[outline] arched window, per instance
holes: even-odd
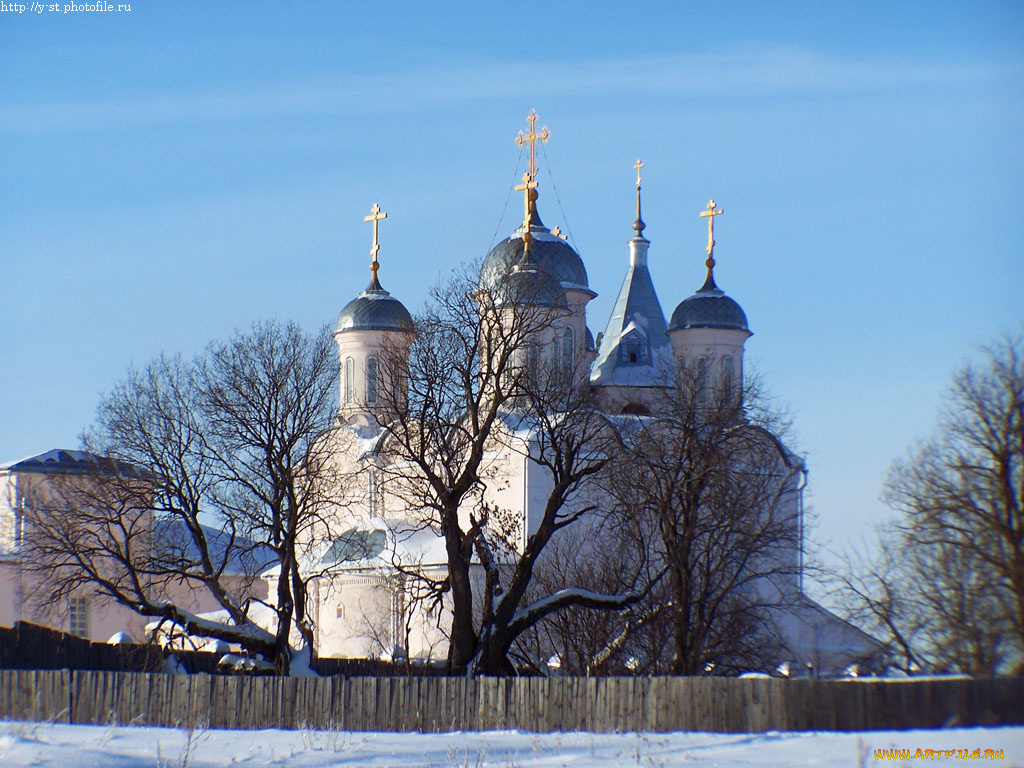
[[[528,344],[526,351],[526,379],[530,386],[536,385],[540,371],[539,369],[540,359],[540,350],[537,343],[533,342]]]
[[[377,403],[378,389],[378,363],[376,358],[372,357],[367,359],[366,376],[366,401],[369,405]]]
[[[344,403],[352,403],[354,399],[354,360],[349,356],[345,361],[344,368]]]
[[[571,377],[574,366],[574,333],[573,328],[567,326],[564,331],[562,342],[562,358],[561,363],[563,370],[563,375],[568,382]]]
[[[721,359],[721,375],[722,387],[728,397],[732,396],[734,385],[734,366],[732,357],[728,356]]]
[[[702,357],[697,360],[696,379],[695,383],[696,387],[697,403],[704,404],[707,400],[707,359]]]

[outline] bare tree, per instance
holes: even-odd
[[[517,640],[515,654],[520,664],[541,673],[552,671],[562,675],[649,674],[668,639],[664,617],[671,604],[664,582],[654,586],[644,600],[619,610],[572,607],[547,616]],[[646,530],[632,521],[605,514],[593,525],[579,526],[553,541],[535,575],[531,596],[540,596],[575,587],[584,587],[601,594],[627,594],[657,579],[656,564],[647,556],[651,549]]]
[[[579,375],[580,353],[573,362],[555,365],[549,351],[553,325],[565,310],[564,291],[528,259],[493,286],[480,286],[474,271],[434,291],[428,308],[416,321],[417,336],[405,362],[403,349],[385,369],[398,372],[381,386],[384,440],[380,444],[391,460],[382,470],[389,487],[422,526],[429,526],[445,538],[447,573],[439,580],[408,568],[406,574],[415,592],[450,604],[449,669],[474,673],[505,673],[511,669],[510,652],[516,637],[547,615],[571,605],[616,606],[637,599],[635,595],[605,595],[571,587],[532,601],[526,599],[536,564],[554,535],[596,511],[581,490],[608,464],[609,423],[592,406],[584,377]],[[542,513],[528,525],[515,511],[500,508],[488,494],[501,482],[494,457],[521,456],[545,470],[551,483]]]
[[[914,592],[924,630],[922,654],[938,669],[988,675],[1006,670],[1024,671],[1024,410],[1024,336],[1020,332],[986,348],[982,366],[967,365],[955,374],[936,434],[904,459],[893,463],[882,497],[901,515],[892,532],[882,543],[897,552],[906,575],[899,587]],[[884,599],[885,589],[865,590],[864,602],[877,605]]]
[[[711,386],[696,365],[676,372],[677,387],[666,393],[655,418],[634,417],[624,436],[611,489],[622,513],[647,531],[653,559],[668,568],[665,588],[621,618],[623,623],[610,649],[631,633],[646,632],[669,637],[667,648],[648,641],[644,668],[676,674],[720,674],[764,667],[778,657],[781,641],[776,631],[775,612],[791,604],[798,597],[799,518],[795,495],[803,464],[780,443],[781,421],[769,408],[755,381],[748,381],[740,392],[736,386]]]
[[[225,343],[213,343],[192,362],[164,356],[134,371],[100,402],[96,424],[84,437],[85,448],[100,459],[89,482],[66,483],[32,509],[27,544],[50,596],[68,595],[84,583],[92,584],[107,597],[144,615],[176,624],[189,634],[222,639],[263,655],[281,673],[294,672],[293,629],[312,654],[314,626],[307,604],[307,583],[314,574],[303,572],[303,546],[315,546],[310,533],[320,522],[336,479],[328,476],[329,459],[315,438],[330,425],[335,415],[336,355],[327,333],[307,334],[293,324],[263,323]],[[251,583],[258,570],[273,567],[274,583],[267,604],[275,621],[269,630],[253,619],[253,597],[229,573],[241,564]],[[188,595],[195,589],[205,590],[224,613],[224,620],[199,617],[171,595]]]
[[[884,647],[879,653],[883,666],[894,666],[908,676],[933,668],[933,659],[928,655],[926,639],[929,633],[929,619],[922,598],[921,585],[917,583],[912,561],[898,544],[898,537],[890,530],[879,530],[877,557],[872,559],[860,552],[849,553],[843,558],[840,568],[825,574],[836,586],[841,611],[845,618],[883,642]]]

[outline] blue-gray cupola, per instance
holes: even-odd
[[[524,192],[524,217],[518,228],[509,236],[493,247],[487,255],[481,268],[480,278],[482,287],[491,289],[501,276],[508,275],[521,261],[525,250],[535,266],[555,279],[569,295],[568,300],[573,304],[583,299],[584,304],[597,295],[590,290],[587,273],[581,257],[560,235],[557,228],[553,231],[544,226],[537,211],[537,184],[538,169],[535,153],[536,142],[547,143],[550,133],[545,125],[539,133],[534,129],[538,117],[532,108],[527,120],[530,127],[529,134],[519,133],[516,142],[520,147],[529,146],[529,160],[522,184],[515,189]]]
[[[666,321],[648,267],[648,250],[651,242],[642,235],[646,226],[642,219],[640,192],[642,163],[638,160],[634,167],[637,171],[636,197],[636,218],[633,224],[634,235],[628,242],[630,255],[629,264],[610,317],[602,335],[591,375],[591,383],[603,400],[603,407],[610,411],[644,412],[652,393],[650,388],[663,388],[671,382],[672,371],[670,342],[666,335]]]
[[[746,315],[738,303],[723,292],[715,283],[710,270],[704,284],[699,290],[678,305],[672,315],[668,330],[699,328],[715,328],[737,330],[748,332]]]
[[[383,288],[378,278],[379,262],[378,222],[388,217],[375,203],[369,216],[363,218],[373,223],[373,244],[371,250],[371,279],[367,287],[341,310],[333,335],[339,347],[341,396],[339,413],[349,423],[373,424],[399,393],[390,391],[399,377],[388,377],[388,366],[394,364],[396,356],[406,355],[415,333],[414,321],[406,307]]]
[[[354,331],[388,331],[411,332],[414,328],[412,317],[406,307],[383,288],[375,273],[368,286],[354,299],[343,308],[338,317],[335,333]]]
[[[705,282],[694,294],[680,302],[672,314],[667,332],[679,370],[693,370],[697,381],[706,382],[709,387],[715,382],[731,390],[741,391],[743,376],[743,355],[745,340],[751,336],[745,313],[738,303],[727,295],[716,285],[713,272],[716,263],[714,257],[714,217],[725,213],[711,200],[700,216],[708,218],[707,271]]]
[[[536,259],[534,254],[539,250],[537,238],[531,233],[526,235],[525,225],[518,229],[519,237],[503,241],[488,255],[488,259],[501,247],[501,262],[504,266],[499,272],[496,268],[499,261],[496,257],[492,264],[496,269],[493,273],[487,272],[487,259],[481,273],[481,288],[490,291],[495,307],[514,306],[535,306],[568,311],[566,291],[561,281]],[[527,192],[531,199],[530,211],[535,215],[536,190],[530,188]]]
[[[527,120],[530,125],[530,134],[520,133],[516,141],[522,147],[528,144],[530,152],[527,168],[516,190],[524,193],[523,219],[513,233],[490,249],[481,266],[479,284],[482,291],[488,292],[498,307],[508,307],[514,304],[550,308],[545,328],[539,329],[534,340],[536,346],[545,348],[553,361],[557,360],[559,369],[572,373],[573,378],[585,381],[594,353],[587,334],[585,307],[597,294],[590,289],[587,272],[582,259],[557,228],[550,230],[543,224],[538,212],[538,169],[534,150],[536,142],[545,142],[550,135],[545,126],[539,134],[535,129],[536,115],[532,110]]]
[[[562,286],[563,291],[576,290],[591,293],[586,270],[581,258],[567,242],[543,225],[535,207],[536,190],[531,190],[533,201],[529,224],[531,239],[529,254],[536,266],[551,275]],[[512,234],[493,247],[485,258],[481,270],[481,282],[484,287],[491,287],[501,276],[509,273],[521,260],[524,247],[523,236],[527,230],[524,220]]]

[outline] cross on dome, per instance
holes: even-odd
[[[374,203],[371,209],[371,215],[363,217],[365,222],[372,222],[372,246],[370,251],[372,259],[370,266],[373,280],[377,281],[377,274],[379,267],[378,259],[379,245],[379,234],[378,229],[380,221],[387,218],[388,214],[382,211],[378,203]]]
[[[716,202],[712,199],[708,203],[705,210],[700,212],[699,216],[708,218],[708,242],[706,250],[708,257],[706,261],[709,279],[712,279],[712,274],[715,263],[713,256],[713,250],[715,243],[713,236],[713,225],[714,217],[723,214],[725,210],[716,207]]]
[[[641,182],[642,180],[641,171],[645,166],[639,157],[633,167],[636,171],[636,193],[637,197],[636,204],[636,219],[633,225],[638,237],[642,237],[642,233],[645,227],[641,214]]]
[[[531,220],[532,204],[535,199],[536,194],[535,190],[538,185],[529,172],[524,172],[522,184],[516,186],[515,191],[524,191],[524,217],[523,230],[524,251],[528,253],[530,243],[533,239],[530,230]]]
[[[531,112],[526,119],[530,126],[530,130],[528,134],[524,134],[521,130],[515,140],[518,147],[522,148],[524,143],[529,143],[530,147],[530,151],[528,171],[532,179],[536,179],[537,169],[535,154],[535,144],[538,140],[545,144],[551,135],[547,126],[543,126],[540,133],[535,132],[535,124],[538,118],[535,110],[531,108]]]

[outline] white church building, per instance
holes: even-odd
[[[369,285],[342,308],[333,334],[339,350],[340,406],[337,424],[328,436],[340,467],[361,478],[353,500],[340,507],[329,542],[311,552],[309,566],[324,573],[311,590],[320,656],[393,657],[443,661],[447,651],[444,608],[430,609],[411,603],[402,569],[416,569],[443,579],[447,563],[444,539],[437,532],[416,523],[382,479],[389,460],[378,395],[389,350],[411,344],[417,329],[404,303],[384,290],[378,277],[376,227],[385,214],[376,205],[368,219],[374,227],[372,274]],[[480,286],[492,288],[524,271],[524,252],[530,273],[543,285],[535,294],[555,311],[545,348],[582,371],[601,410],[607,414],[657,418],[658,395],[673,386],[672,373],[684,359],[721,386],[742,390],[745,344],[752,333],[742,307],[717,286],[714,278],[713,219],[722,212],[712,200],[701,214],[709,223],[707,272],[702,286],[690,296],[669,298],[677,302],[667,321],[648,267],[649,242],[640,213],[640,161],[637,162],[637,206],[624,278],[612,310],[596,340],[588,326],[587,304],[595,298],[584,261],[560,233],[543,225],[537,209],[536,170],[531,151],[531,169],[524,178],[525,212],[522,224],[489,251],[481,267]],[[787,557],[792,559],[791,579],[778,589],[788,590],[789,604],[776,629],[784,644],[777,657],[781,667],[834,675],[877,652],[879,643],[817,604],[802,592],[802,496],[806,475],[802,460],[776,439],[778,472],[784,477],[787,514],[801,528]],[[525,539],[541,513],[550,481],[545,468],[521,453],[496,451],[490,459],[490,501],[518,517]],[[534,133],[532,119],[529,142],[547,135]]]

